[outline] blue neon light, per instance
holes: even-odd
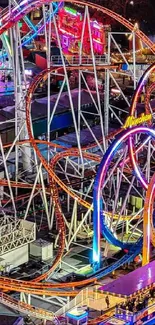
[[[101,194],[102,188],[104,181],[106,173],[107,173],[108,167],[118,148],[123,145],[123,141],[124,141],[133,134],[136,134],[140,132],[143,132],[154,138],[155,138],[155,130],[143,126],[139,126],[131,129],[126,130],[120,133],[118,137],[114,140],[106,152],[100,164],[96,178],[95,178],[93,194],[93,204],[94,208],[93,213],[93,228],[94,232],[93,241],[93,259],[94,265],[98,264],[99,267],[100,259],[100,241],[101,229],[105,239],[110,243],[123,249],[127,249],[131,251],[133,248],[133,243],[124,243],[115,237],[111,230],[108,227],[106,223],[106,218],[103,212],[104,210],[103,202]]]
[[[37,30],[34,26],[33,24],[33,30],[35,31],[29,38],[22,42],[21,47],[22,45],[22,47],[29,43],[31,40],[35,38],[38,34],[39,33],[42,31],[45,26],[44,24]],[[60,2],[57,6],[54,2],[54,4],[56,7],[54,11],[49,18],[46,23],[48,23],[53,16],[54,13],[54,16],[57,12],[59,8],[62,4],[62,2]],[[4,58],[8,57],[8,53],[5,53],[0,56],[0,60]],[[29,22],[31,21],[28,18]],[[18,47],[19,49],[20,47],[20,46]],[[25,37],[26,39],[26,36]]]

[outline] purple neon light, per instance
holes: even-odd
[[[152,220],[151,211],[152,209],[151,208],[153,197],[153,196],[155,192],[155,182],[153,186],[152,185],[152,189],[149,199],[149,204],[147,218],[147,259],[149,260],[150,253],[150,249],[151,235],[151,218]],[[153,223],[152,221],[152,225],[153,227]]]
[[[133,101],[131,106],[130,115],[133,116],[136,106],[135,108],[136,103],[137,105],[137,100],[143,86],[144,86],[145,82],[149,75],[155,68],[155,64],[153,64],[144,74],[141,80],[141,81],[138,86],[136,90],[136,95],[135,93],[134,101]]]
[[[129,144],[130,156],[133,167],[139,180],[144,188],[145,189],[147,190],[148,187],[148,183],[145,177],[146,176],[143,176],[138,167],[137,164],[135,157],[133,146],[133,142],[131,136],[129,139]],[[136,106],[139,94],[140,94],[141,90],[147,79],[149,75],[155,68],[155,64],[154,64],[150,66],[150,67],[144,74],[136,90],[136,93],[133,101],[131,107],[130,115],[133,116]]]
[[[126,131],[118,140],[112,148],[112,149],[106,159],[100,175],[97,192],[97,217],[96,215],[98,228],[97,231],[97,238],[94,240],[96,241],[94,246],[93,249],[93,258],[94,262],[99,262],[100,256],[100,211],[100,203],[101,191],[104,178],[109,165],[115,151],[120,145],[122,142],[128,138],[130,139],[132,135],[134,135],[138,133],[139,132],[150,133],[155,139],[155,130],[148,128],[144,126],[138,126],[138,127],[126,130]],[[140,174],[140,172],[136,164],[135,165],[135,172],[138,178],[139,178]]]

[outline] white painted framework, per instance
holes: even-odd
[[[98,154],[102,157],[109,143],[106,138],[110,131],[110,119],[115,118],[121,127],[124,121],[121,116],[122,111],[126,116],[129,112],[111,104],[110,91],[110,80],[120,92],[120,93],[129,108],[130,104],[129,99],[125,95],[121,86],[117,80],[117,75],[125,75],[125,72],[118,72],[116,68],[113,68],[113,50],[112,45],[115,45],[123,62],[128,63],[125,55],[119,46],[115,39],[116,33],[110,32],[108,36],[107,52],[105,56],[94,56],[92,37],[90,25],[90,14],[89,9],[86,4],[84,10],[83,31],[87,20],[91,50],[89,57],[84,56],[82,51],[84,32],[82,32],[81,39],[81,44],[78,56],[70,56],[69,61],[65,60],[55,15],[47,27],[46,22],[53,11],[52,3],[48,8],[48,16],[46,6],[42,5],[44,30],[47,52],[47,67],[55,66],[63,68],[63,81],[52,112],[50,110],[50,74],[47,80],[47,129],[46,140],[51,141],[50,126],[55,116],[64,85],[66,84],[73,121],[73,127],[79,152],[79,158],[71,157],[64,158],[57,163],[55,172],[62,176],[70,189],[84,199],[92,203],[93,176],[86,184],[85,173],[88,170],[95,174],[96,170],[96,163],[88,160],[83,157],[83,149],[81,144],[82,122],[93,137],[96,146],[86,150]],[[20,240],[17,240],[16,234],[24,234],[25,230],[23,225],[24,221],[18,220],[18,211],[19,206],[17,198],[20,194],[20,188],[14,188],[12,181],[33,185],[29,196],[20,201],[23,206],[23,219],[25,220],[30,217],[29,212],[33,208],[33,219],[36,223],[37,230],[40,230],[43,225],[47,224],[50,231],[52,233],[55,223],[54,207],[52,203],[52,198],[47,192],[48,175],[29,144],[19,144],[18,140],[26,140],[28,137],[25,119],[25,97],[27,86],[27,77],[25,74],[24,62],[22,50],[18,50],[18,47],[21,43],[21,38],[19,26],[15,25],[10,31],[11,46],[13,55],[12,62],[14,77],[15,101],[15,119],[11,120],[15,127],[15,139],[9,149],[4,150],[2,142],[0,137],[0,165],[5,169],[5,177],[7,181],[7,188],[5,185],[3,196],[6,199],[0,202],[3,220],[7,217],[6,211],[12,207],[11,213],[15,220],[8,225],[2,225],[0,229],[0,234],[5,229],[15,229],[14,233],[8,233],[8,237],[2,236],[0,240],[2,243],[3,251],[7,246],[9,250],[9,243],[6,238],[10,238],[11,245],[16,245],[23,244],[23,240],[31,241],[35,236],[35,228],[34,224],[31,230],[27,235],[27,240],[24,235]],[[105,182],[110,188],[111,184],[115,190],[115,196],[110,203],[106,202],[107,198],[103,192],[103,199],[108,212],[108,206],[113,207],[112,212],[112,218],[107,217],[107,221],[115,233],[120,233],[120,228],[122,229],[121,236],[127,235],[127,240],[140,235],[142,231],[138,226],[142,221],[142,213],[143,209],[138,209],[133,204],[133,211],[128,211],[127,207],[133,190],[136,192],[138,197],[144,198],[144,193],[140,193],[136,188],[137,184],[134,176],[128,178],[123,169],[126,165],[127,150],[126,148],[114,162]],[[80,246],[80,238],[91,239],[92,231],[92,209],[80,209],[77,201],[72,199],[69,195],[60,192],[60,198],[62,202],[64,218],[67,230],[66,243],[66,251],[68,253],[73,243]],[[82,83],[83,83],[95,107],[95,111],[93,114],[98,120],[101,130],[101,139],[97,139],[92,127],[85,116],[86,113],[91,113],[85,104],[85,111],[81,104],[82,100],[81,97]],[[75,115],[75,110],[69,77],[67,70],[68,66],[72,67],[79,66],[82,68],[77,71],[78,85],[78,101],[77,118]],[[135,90],[138,79],[136,75],[136,66],[135,33],[127,33],[133,37],[132,56],[133,68],[126,72],[126,75],[132,78]],[[144,168],[144,172],[149,180],[151,173],[148,162],[151,158],[154,159],[154,147],[150,139],[144,143],[144,147],[147,152],[147,157]],[[60,57],[55,57],[51,56],[50,49],[52,28],[54,28],[57,43],[60,50]],[[99,75],[98,66],[102,67],[105,80],[104,95],[104,113],[101,103],[101,96],[102,92],[99,88]],[[52,149],[45,145],[44,153],[47,154],[48,161],[58,153],[58,149]],[[128,189],[122,203],[120,192],[122,181],[123,179],[128,185]],[[87,80],[87,75],[91,75],[94,79],[94,89],[96,96],[96,100],[94,99],[93,92]],[[15,162],[15,168],[12,177],[10,177],[10,158]],[[122,221],[121,215],[127,215],[132,213],[132,218],[128,221]],[[39,205],[43,207],[40,211],[38,216],[36,200],[39,196]],[[80,183],[80,187],[76,190],[72,180]],[[119,164],[124,153],[122,168]],[[58,235],[55,238],[55,248],[57,247]],[[10,8],[15,4],[10,0],[9,4]],[[120,217],[116,221],[115,216],[117,213]],[[56,298],[59,304],[62,303],[61,299]],[[18,230],[18,224],[22,225],[21,230]],[[60,75],[55,71],[52,76]],[[28,304],[32,303],[28,297]],[[108,64],[109,68],[103,69]],[[22,294],[21,299],[26,299]],[[24,81],[25,87],[21,86]],[[82,69],[83,65],[87,66]],[[41,298],[46,300],[46,297]],[[135,218],[140,215],[138,219]]]

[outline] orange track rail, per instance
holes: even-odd
[[[143,219],[144,220],[143,223],[143,265],[145,265],[150,262],[150,243],[151,241],[153,245],[155,248],[155,228],[153,222],[153,214],[155,195],[155,172],[153,176],[154,177],[152,177],[147,190],[145,202],[144,206]]]
[[[57,0],[53,1],[49,0],[32,0],[31,3],[26,6],[26,3],[24,7],[25,8],[19,9],[12,14],[8,9],[8,12],[5,10],[1,12],[1,17],[0,15],[1,20],[0,35],[5,32],[10,28],[12,27],[25,16],[25,15],[39,7],[40,7],[44,4],[47,4],[53,2],[59,2],[62,0]],[[99,5],[89,2],[85,3],[84,1],[76,0],[70,0],[69,3],[78,4],[84,6],[88,5],[87,6],[92,9],[97,10],[111,17],[115,20],[122,24],[124,26],[131,31],[136,30],[135,31],[136,36],[141,39],[141,41],[145,43],[150,49],[154,54],[155,52],[155,46],[153,42],[141,31],[138,29],[135,30],[134,26],[134,25],[123,17],[113,11]]]
[[[65,234],[64,223],[62,217],[58,195],[58,191],[56,187],[57,182],[68,194],[68,189],[65,185],[57,176],[52,170],[45,160],[42,156],[37,145],[38,142],[34,139],[32,135],[30,119],[31,101],[32,95],[37,85],[41,79],[45,77],[45,71],[38,76],[33,83],[29,88],[26,100],[26,108],[27,126],[30,139],[30,142],[35,150],[41,162],[48,172],[51,179],[50,183],[56,209],[56,213],[58,220],[58,226],[61,226],[59,240],[61,237],[62,242],[54,264],[49,271],[44,274],[33,281],[26,281],[25,287],[23,281],[21,281],[5,278],[1,278],[0,283],[0,287],[4,289],[10,290],[23,291],[28,293],[32,293],[32,289],[29,288],[34,285],[34,290],[35,294],[39,294],[38,293],[47,295],[49,291],[45,290],[49,284],[39,283],[35,282],[45,279],[50,273],[53,269],[58,263],[61,258],[64,248],[64,242]],[[134,26],[124,18],[117,14],[112,11],[98,5],[95,5],[88,2],[88,7],[98,10],[110,16],[125,26],[132,31],[134,30]],[[6,31],[10,28],[16,23],[13,16],[10,16],[8,12],[6,15],[1,17],[2,25],[0,28],[0,34]],[[19,20],[26,14],[31,11],[43,4],[52,2],[48,0],[42,0],[38,1],[34,0],[31,6],[25,9],[24,13],[18,12],[18,16]],[[139,30],[134,31],[138,37],[155,53],[155,45],[148,38],[148,37]],[[60,288],[64,288],[65,286],[74,287],[84,285],[95,282],[96,278],[93,279],[77,282],[66,284],[55,285]],[[70,3],[80,4],[85,6],[85,2],[77,0],[70,0]],[[78,198],[78,202],[89,208],[91,206],[83,200]],[[63,292],[57,291],[53,291],[54,296],[55,294],[63,296]],[[111,138],[120,132],[120,130],[110,135]],[[51,72],[57,69],[46,70],[46,75]],[[74,150],[69,152],[75,156],[76,150]],[[91,160],[92,157],[96,159],[93,154],[88,154]],[[70,293],[64,291],[64,295],[71,295],[71,291]],[[68,70],[76,69],[76,67],[68,68]],[[40,291],[39,285],[44,286]],[[19,184],[15,183],[11,185],[18,186]],[[105,66],[98,67],[101,69],[105,68]],[[83,65],[80,69],[84,69]],[[54,165],[54,161],[50,162]],[[18,281],[18,285],[16,286],[17,281]],[[20,283],[22,287],[19,287]],[[50,296],[52,293],[50,290]],[[85,67],[88,69],[88,66]],[[57,0],[58,2],[61,0]],[[74,294],[77,292],[73,292]],[[75,199],[75,193],[74,196]]]
[[[152,93],[155,89],[155,82],[150,85],[152,86],[149,86],[147,90],[145,104],[145,108],[146,114],[150,114],[150,98]],[[154,108],[153,109],[154,111]]]

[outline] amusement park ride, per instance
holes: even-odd
[[[0,57],[2,81],[1,85],[3,96],[8,94],[6,79],[9,73],[13,82],[14,106],[0,109],[0,167],[0,183],[1,189],[0,206],[1,212],[0,243],[1,258],[5,261],[9,262],[15,251],[18,256],[20,248],[28,245],[41,235],[38,230],[52,233],[56,252],[48,271],[30,281],[14,279],[4,276],[0,276],[0,303],[33,317],[61,323],[53,313],[31,305],[31,296],[51,297],[75,297],[79,291],[78,288],[93,284],[98,280],[125,264],[132,261],[143,251],[143,265],[149,263],[151,243],[155,247],[155,234],[153,217],[155,189],[155,155],[154,102],[151,98],[155,88],[154,80],[155,63],[137,75],[137,51],[135,46],[137,38],[154,54],[155,46],[147,36],[125,19],[112,11],[101,6],[79,0],[67,2],[42,0],[23,0],[18,2],[10,0],[9,7],[0,12],[0,36],[3,44]],[[89,261],[89,278],[77,282],[53,283],[52,278],[54,272],[61,268],[64,255],[69,254],[73,246],[78,245],[84,246],[89,232],[93,238],[91,262]],[[132,46],[129,63],[125,52],[120,48],[116,37],[119,33],[113,32],[111,27],[92,17],[95,11],[102,13],[104,20],[107,15],[125,27],[125,31],[119,34],[124,36],[132,36]],[[107,256],[110,245],[116,246],[124,252],[122,257],[111,265],[103,269],[103,258]],[[132,99],[125,95],[125,88],[122,81],[123,77],[131,82],[134,92]],[[111,97],[111,84],[125,104],[122,109],[118,97]],[[11,290],[20,293],[20,301],[11,297]],[[34,21],[32,13],[40,9],[41,15]],[[26,61],[30,55],[34,59],[30,69]],[[34,76],[34,64],[39,63],[38,73]],[[44,98],[39,98],[39,89],[44,89]],[[56,83],[60,85],[56,90],[50,86]],[[117,61],[117,53],[121,57],[122,65]],[[139,102],[142,94],[144,98],[143,104]],[[125,62],[126,70],[121,69]],[[41,69],[43,61],[45,69]]]

